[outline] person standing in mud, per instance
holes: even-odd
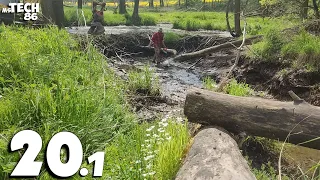
[[[155,52],[153,61],[158,64],[160,63],[160,54],[161,48],[167,49],[164,43],[164,35],[161,27],[158,31],[159,32],[154,33],[150,41],[149,46],[150,47],[153,43],[153,45]]]
[[[106,3],[101,3],[94,1],[93,0],[92,7],[92,13],[93,21],[90,28],[88,32],[90,34],[100,34],[104,32],[105,31],[103,26],[102,25],[103,20],[104,20],[103,16],[103,12],[105,9]],[[98,9],[97,11],[97,6],[100,5],[101,7],[100,12]]]

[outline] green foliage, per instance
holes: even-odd
[[[243,83],[239,83],[235,80],[234,79],[232,80],[225,86],[224,91],[228,94],[236,96],[248,96],[252,95],[253,91],[249,86],[248,84]]]
[[[264,38],[262,39],[264,40],[253,45],[252,46],[252,51],[249,52],[249,56],[253,58],[258,58],[264,60],[268,60],[273,61],[271,60],[276,60],[279,58],[281,49],[285,42],[285,41],[282,35],[279,31],[275,30],[271,30],[266,33]]]
[[[88,42],[86,50],[82,52],[76,43],[66,31],[55,28],[33,29],[0,26],[0,54],[1,58],[0,65],[0,173],[0,179],[6,179],[20,158],[17,152],[9,153],[7,149],[9,141],[15,133],[21,130],[29,129],[38,132],[43,140],[43,148],[38,156],[37,160],[43,160],[46,145],[53,135],[62,131],[68,131],[77,135],[82,143],[85,158],[97,151],[106,151],[106,156],[103,176],[113,179],[143,179],[142,173],[132,174],[132,172],[139,172],[140,167],[144,173],[149,171],[146,164],[142,166],[134,165],[135,160],[143,159],[148,155],[142,152],[142,144],[149,145],[145,142],[148,132],[144,130],[152,125],[146,124],[142,125],[138,124],[136,117],[130,110],[125,99],[127,90],[131,86],[119,78],[109,69],[103,56]],[[154,147],[154,150],[159,150],[160,154],[154,154],[154,159],[160,159],[164,157],[172,159],[169,164],[158,165],[158,161],[154,161],[154,172],[161,178],[163,173],[170,175],[174,174],[166,168],[174,170],[178,168],[182,151],[187,143],[189,138],[186,124],[169,122],[163,122],[163,136],[170,139]],[[151,71],[146,71],[139,75],[143,80],[139,86],[150,88],[152,77]],[[44,166],[38,179],[52,179]],[[83,165],[91,169],[93,165]],[[78,174],[73,178],[80,179]]]
[[[312,70],[319,70],[320,68],[320,48],[319,50],[320,44],[320,38],[316,36],[310,34],[305,31],[303,31],[297,35],[293,37],[292,41],[284,46],[281,51],[283,56],[292,60],[299,67],[307,66],[306,67],[307,69]]]
[[[216,87],[216,82],[209,77],[205,77],[203,80],[203,85],[205,89],[214,91]]]
[[[129,72],[128,81],[128,89],[136,93],[141,93],[151,95],[159,95],[160,91],[159,82],[156,76],[154,79],[153,75],[153,71],[150,68],[146,66],[141,72],[137,71],[131,71]]]
[[[156,25],[156,19],[154,17],[143,14],[141,16],[141,21],[142,25],[148,26],[152,26]]]
[[[156,121],[152,123],[144,123],[135,127],[135,130],[125,136],[117,136],[115,141],[107,146],[105,151],[108,156],[106,156],[105,167],[106,172],[102,179],[146,179],[154,177],[156,179],[172,179],[180,166],[181,161],[180,159],[183,155],[183,150],[187,147],[189,136],[187,126],[187,124],[182,123],[178,123],[173,119],[164,118],[160,121]]]
[[[170,32],[166,32],[164,36],[164,40],[166,45],[175,45],[181,40],[183,36],[176,33]]]

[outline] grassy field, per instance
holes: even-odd
[[[140,122],[131,110],[126,98],[129,93],[134,93],[135,88],[157,89],[154,83],[150,83],[152,76],[147,68],[140,75],[134,76],[141,79],[130,84],[118,78],[112,70],[108,68],[104,57],[96,51],[89,41],[85,50],[81,50],[76,40],[70,37],[68,33],[55,28],[31,29],[16,27],[6,27],[2,25],[0,29],[0,70],[0,179],[6,179],[13,169],[20,158],[19,152],[8,153],[8,144],[14,134],[22,130],[29,129],[38,132],[43,139],[43,147],[36,159],[43,160],[46,145],[53,135],[62,131],[68,131],[77,135],[82,143],[85,158],[97,151],[102,151],[106,153],[104,168],[103,179],[144,179],[151,176],[157,179],[171,179],[179,168],[182,155],[189,140],[189,135],[185,121],[178,122],[174,117],[164,117],[152,123],[146,123]],[[43,166],[39,179],[53,179]],[[92,165],[88,165],[83,161],[84,166],[92,170]],[[77,180],[80,175],[74,175]]]
[[[202,29],[207,30],[220,30],[224,31],[227,30],[225,16],[225,12],[212,12],[182,11],[184,10],[174,11],[169,9],[163,10],[158,10],[146,8],[140,8],[139,12],[142,20],[141,25],[148,25],[146,26],[155,25],[158,23],[173,23],[173,28],[178,29],[189,30],[193,31]],[[261,34],[265,33],[271,29],[282,29],[286,28],[291,27],[297,23],[284,17],[280,18],[266,18],[264,19],[260,17],[248,17],[246,20],[248,25],[247,28],[247,32],[252,35]],[[108,8],[110,10],[105,11],[104,18],[104,25],[110,26],[117,25],[132,25],[131,20],[132,8],[128,8],[128,14],[124,15],[114,14],[113,9]],[[77,11],[76,7],[65,7],[65,24],[69,26],[73,23],[77,24]],[[89,7],[84,7],[83,10],[87,21],[90,22],[92,19],[92,14]],[[230,17],[230,22],[234,21],[233,20],[233,16]]]

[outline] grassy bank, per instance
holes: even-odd
[[[98,151],[104,151],[106,155],[104,165],[104,179],[143,179],[147,176],[158,177],[155,179],[165,179],[172,178],[179,167],[181,158],[189,137],[185,123],[176,121],[172,118],[166,117],[153,123],[141,123],[131,111],[126,99],[128,83],[118,78],[107,66],[105,58],[88,43],[85,50],[81,51],[77,41],[70,37],[68,33],[55,28],[33,29],[0,26],[0,70],[0,179],[6,179],[13,169],[20,158],[17,152],[8,153],[8,144],[14,134],[22,130],[30,129],[39,133],[43,141],[43,148],[35,160],[43,161],[46,144],[54,134],[63,131],[68,131],[77,135],[82,144],[85,158]],[[43,165],[39,179],[53,179]],[[87,165],[84,158],[83,165],[91,170],[93,165]],[[76,174],[74,178],[81,178]]]
[[[318,47],[320,46],[320,37],[309,33],[303,29],[296,33],[285,33],[281,32],[276,29],[272,29],[267,32],[262,41],[257,43],[252,46],[251,51],[247,52],[248,56],[253,60],[279,62],[290,63],[292,68],[299,69],[305,69],[308,71],[319,71],[320,69],[319,61],[320,52]]]

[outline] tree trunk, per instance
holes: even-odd
[[[320,139],[314,140],[316,138],[320,137],[320,107],[313,106],[302,101],[288,102],[284,102],[252,97],[239,97],[198,89],[192,89],[187,95],[184,108],[184,112],[190,122],[200,123],[206,125],[212,125],[219,126],[233,133],[238,133],[245,132],[249,135],[258,136],[284,141],[290,133],[290,136],[287,142],[316,149],[320,149]]]
[[[49,23],[53,23],[57,25],[60,28],[62,28],[64,23],[64,13],[63,4],[63,0],[42,0],[41,3],[42,14],[45,16],[45,22]]]
[[[303,19],[307,19],[308,15],[308,8],[309,0],[304,0],[302,4],[301,11],[301,18]]]
[[[126,8],[126,0],[119,0],[119,14],[123,14],[127,13]]]
[[[235,140],[231,137],[225,132],[216,128],[210,128],[200,131],[194,138],[193,143],[186,157],[185,161],[183,165],[178,172],[175,180],[203,180],[207,179],[224,180],[228,179],[245,180],[254,180],[256,179],[242,155]]]
[[[82,9],[83,1],[82,0],[78,0],[78,9]]]
[[[172,59],[172,60],[181,61],[189,60],[189,59],[202,57],[207,55],[208,54],[219,51],[220,50],[228,48],[232,48],[232,47],[241,45],[241,44],[243,40],[236,40],[238,41],[229,42],[218,45],[211,47],[207,48],[197,51],[189,53],[181,54]],[[260,38],[263,36],[252,36],[254,37],[246,38],[245,44],[249,44],[254,40],[262,39]]]
[[[64,15],[63,0],[52,0],[52,7],[51,7],[54,11],[55,20],[55,24],[60,28],[63,28],[64,26]]]
[[[135,25],[140,25],[141,22],[141,18],[140,20],[138,9],[139,11],[139,0],[134,0],[134,8],[132,16],[132,23]]]
[[[178,5],[180,8],[181,4],[181,0],[178,0]]]
[[[241,35],[241,31],[240,18],[240,10],[241,12],[240,5],[241,5],[240,0],[235,0],[235,8],[234,15],[235,29],[235,33],[238,35],[236,36],[240,36]]]
[[[313,1],[313,5],[315,16],[318,20],[320,17],[319,9],[317,3],[317,1],[315,0],[311,0]]]
[[[187,10],[188,4],[188,0],[185,0],[185,7]]]
[[[164,0],[160,0],[160,7],[164,7]]]
[[[50,0],[41,0],[41,7],[42,13],[44,17],[45,22],[48,23],[55,23],[56,20],[52,6],[52,1]]]
[[[154,8],[154,0],[150,0],[149,2],[149,6],[150,8]]]

